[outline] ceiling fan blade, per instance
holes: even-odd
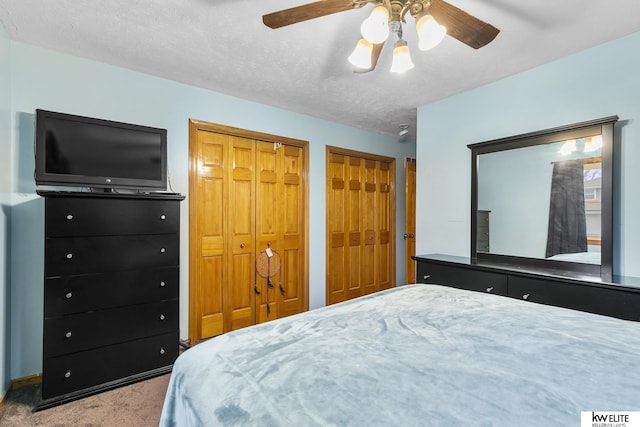
[[[373,44],[372,52],[371,57],[371,64],[372,64],[371,68],[364,69],[360,69],[356,68],[353,72],[361,74],[366,73],[372,71],[375,69],[380,56],[382,50],[384,46],[385,42],[383,42],[378,44]]]
[[[300,22],[328,15],[353,9],[355,8],[353,0],[321,0],[315,2],[267,14],[263,16],[263,23],[270,28],[275,29]]]
[[[475,49],[481,48],[491,42],[496,37],[500,30],[485,22],[450,4],[442,0],[433,0],[431,5],[428,11],[439,23],[447,28],[447,34]]]

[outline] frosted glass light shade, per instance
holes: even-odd
[[[439,44],[444,38],[446,34],[446,28],[438,23],[433,16],[427,14],[421,17],[416,23],[416,30],[418,34],[419,42],[419,49],[425,51],[433,48]]]
[[[389,35],[389,27],[388,23],[389,17],[389,13],[386,7],[382,6],[377,6],[372,11],[369,17],[362,22],[361,29],[361,34],[367,41],[373,44],[378,44],[386,41]]]
[[[400,73],[409,70],[415,67],[411,59],[410,52],[406,42],[402,41],[398,41],[393,51],[393,58],[392,65],[390,71],[396,73]]]
[[[372,66],[372,55],[373,45],[362,37],[357,43],[356,47],[352,53],[348,58],[349,62],[358,68],[365,69],[370,69]]]

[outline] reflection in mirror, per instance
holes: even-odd
[[[613,124],[617,121],[617,116],[493,141],[469,145],[472,151],[472,259],[484,259],[512,264],[542,264],[567,270],[611,275],[612,254],[611,233]]]
[[[600,233],[601,155],[602,137],[598,135],[593,137],[574,139],[547,144],[485,154],[478,156],[477,171],[478,216],[477,251],[518,256],[600,264]]]

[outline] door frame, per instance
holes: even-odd
[[[405,274],[406,278],[405,282],[408,284],[415,284],[417,276],[416,263],[412,258],[415,254],[416,207],[416,185],[417,163],[415,158],[405,157],[405,232],[404,236],[405,246]]]
[[[198,279],[198,250],[199,246],[197,236],[197,208],[199,201],[199,195],[197,191],[198,152],[197,147],[197,131],[206,131],[272,143],[276,145],[288,145],[302,148],[304,152],[303,178],[304,200],[304,248],[305,254],[303,266],[304,270],[303,297],[303,310],[309,311],[309,189],[308,182],[309,160],[309,142],[301,140],[234,127],[209,122],[195,119],[189,119],[189,163],[188,167],[189,191],[188,195],[189,221],[189,328],[189,338],[194,345],[198,335],[198,316],[201,306],[196,287],[190,285]]]

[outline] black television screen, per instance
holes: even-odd
[[[41,110],[37,109],[35,121],[35,179],[37,185],[74,186],[114,189],[120,188],[166,190],[167,132],[163,129]]]

